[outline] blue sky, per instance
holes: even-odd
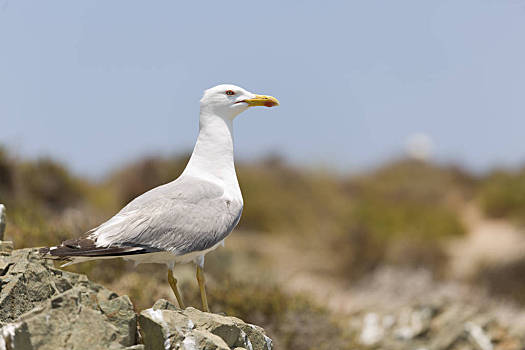
[[[0,0],[0,142],[22,156],[48,155],[63,161],[76,171],[97,176],[129,160],[151,153],[171,154],[191,150],[197,134],[198,102],[204,89],[220,83],[235,83],[252,91],[276,96],[282,103],[277,109],[251,109],[236,120],[236,156],[247,159],[278,152],[298,164],[321,164],[347,170],[361,169],[402,153],[408,136],[422,132],[432,137],[436,159],[457,162],[478,171],[498,165],[516,166],[525,162],[525,3],[521,1],[350,1],[330,2],[306,1],[222,2],[52,0],[42,1]]]

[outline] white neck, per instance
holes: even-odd
[[[191,157],[185,169],[183,174],[206,179],[215,182],[240,195],[240,191],[235,170],[234,161],[233,138],[233,124],[231,120],[226,120],[208,111],[201,110],[199,129],[199,135]]]

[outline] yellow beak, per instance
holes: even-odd
[[[254,95],[257,97],[250,99],[248,99],[241,101],[247,103],[250,107],[255,106],[263,106],[270,107],[277,106],[279,105],[279,101],[275,98],[271,96],[261,95]]]

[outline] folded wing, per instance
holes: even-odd
[[[162,251],[168,251],[177,255],[181,255],[210,248],[223,240],[233,229],[239,221],[242,210],[242,202],[225,198],[223,189],[216,184],[191,177],[181,177],[175,181],[155,188],[136,198],[113,217],[98,227],[75,239],[64,241],[60,246],[40,249],[42,253],[58,257],[113,257]]]

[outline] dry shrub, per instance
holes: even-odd
[[[525,279],[523,278],[525,275],[525,257],[511,262],[496,265],[492,264],[482,265],[478,270],[478,272],[474,279],[474,282],[485,286],[492,295],[505,299],[515,301],[525,306]]]
[[[136,197],[153,188],[166,183],[172,181],[180,175],[186,164],[189,157],[185,155],[167,158],[154,156],[150,156],[125,166],[108,176],[107,184],[115,189],[120,206],[124,206]]]
[[[332,247],[348,258],[341,266],[345,274],[351,277],[358,277],[381,264],[394,264],[428,268],[436,272],[440,272],[447,260],[442,243],[449,238],[464,234],[465,230],[456,212],[458,203],[471,195],[474,181],[456,168],[439,167],[419,161],[401,160],[382,167],[370,173],[349,179],[346,185],[346,191],[352,203],[352,210],[344,222],[346,229],[345,233],[335,240]]]
[[[521,224],[525,224],[525,168],[517,171],[510,171],[498,170],[491,173],[482,180],[479,187],[478,196],[479,202],[486,215],[495,218],[507,218]]]
[[[14,189],[14,171],[13,160],[9,156],[4,148],[0,147],[0,199],[3,199],[9,196],[12,196]]]
[[[349,207],[348,198],[343,194],[342,183],[337,176],[323,172],[310,172],[291,167],[275,156],[256,163],[242,164],[238,167],[239,181],[246,201],[240,225],[243,229],[266,232],[277,234],[286,234],[309,235],[327,231],[332,233],[339,228],[340,219],[348,213]]]
[[[34,162],[22,163],[17,173],[18,181],[22,182],[18,187],[22,192],[22,196],[29,200],[38,202],[52,211],[62,211],[67,208],[76,206],[82,201],[85,194],[82,182],[81,180],[72,176],[64,166],[56,162],[49,159],[39,159]]]

